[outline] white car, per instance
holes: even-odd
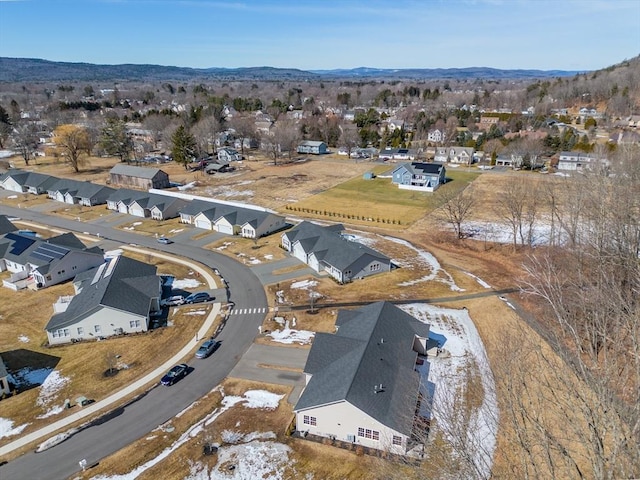
[[[177,296],[172,296],[161,300],[160,304],[162,307],[171,306],[181,305],[185,303],[185,298],[181,295],[175,295]]]

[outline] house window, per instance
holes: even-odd
[[[67,328],[63,329],[59,329],[53,332],[52,337],[55,338],[59,338],[66,337],[70,336],[70,330]]]
[[[131,320],[130,323],[130,328],[140,328],[141,325],[140,320]]]
[[[94,328],[94,333],[99,333],[97,334],[101,333],[101,326],[99,325],[95,325]]]
[[[77,334],[80,335],[84,335],[84,331],[83,327],[77,327]]]
[[[370,267],[370,271],[377,271],[381,269],[380,264],[371,264]]]
[[[394,445],[401,446],[402,444],[402,437],[394,435],[393,434],[392,443]]]
[[[316,417],[305,415],[303,417],[303,423],[307,425],[315,426],[317,425],[316,421]]]
[[[361,437],[374,440],[379,441],[379,432],[374,430],[362,428],[358,428],[358,436]]]

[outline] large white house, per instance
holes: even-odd
[[[335,334],[317,333],[305,366],[306,385],[294,409],[296,417],[296,432],[303,437],[310,435],[338,440],[403,455],[416,445],[415,439],[423,436],[417,434],[424,424],[416,412],[426,392],[415,369],[419,354],[426,355],[429,325],[422,323],[389,302],[378,302],[353,310],[338,311]]]

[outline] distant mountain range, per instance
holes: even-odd
[[[437,69],[383,69],[362,67],[351,69],[319,70],[306,71],[297,69],[266,67],[232,68],[209,68],[203,69],[169,66],[137,64],[103,65],[84,63],[58,62],[38,59],[0,57],[0,82],[40,82],[63,81],[143,81],[216,79],[221,80],[307,80],[340,79],[365,80],[386,79],[526,79],[572,76],[581,72],[557,70],[546,71],[540,70],[506,70],[483,67]]]

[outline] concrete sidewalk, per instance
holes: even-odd
[[[104,409],[112,406],[126,399],[138,390],[157,383],[159,378],[170,368],[174,365],[181,362],[190,354],[200,341],[208,336],[215,320],[221,309],[221,303],[215,303],[211,311],[203,323],[196,336],[175,355],[153,371],[117,392],[104,399],[85,407],[73,414],[0,447],[0,458],[30,443],[44,438],[80,420],[99,413]],[[123,245],[121,249],[149,254],[185,265],[201,274],[202,278],[206,280],[210,289],[216,289],[216,283],[214,277],[206,270],[195,263],[171,256],[155,252]]]

